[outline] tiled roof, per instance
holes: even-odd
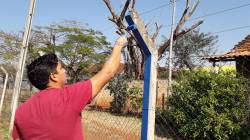
[[[250,35],[247,36],[247,37],[236,45],[235,46],[231,51],[227,53],[222,55],[218,55],[206,57],[204,57],[204,59],[208,59],[210,61],[231,61],[235,60],[235,58],[239,57],[250,56]]]

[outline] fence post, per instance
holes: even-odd
[[[31,30],[32,19],[34,11],[35,3],[36,0],[31,0],[29,10],[28,17],[25,29],[24,38],[23,36],[22,46],[21,48],[19,61],[16,74],[15,82],[13,92],[13,104],[10,123],[9,130],[10,135],[11,133],[13,128],[15,115],[15,112],[18,105],[18,100],[21,88],[22,80],[24,69],[26,58],[28,45],[29,39],[30,34]]]
[[[4,85],[1,97],[0,106],[0,117],[2,117],[2,111],[3,103],[5,95],[6,89],[8,78],[8,74],[6,70],[1,66],[1,70],[5,73],[5,78]]]
[[[142,118],[141,139],[144,140],[154,140],[155,120],[155,111],[157,84],[157,67],[158,57],[157,50],[154,45],[146,30],[145,25],[141,19],[140,21],[139,15],[135,11],[131,11],[125,18],[128,24],[128,29],[132,31],[139,45],[139,46],[143,51],[145,55],[144,77],[144,90],[143,99]]]

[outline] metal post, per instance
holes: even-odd
[[[18,100],[20,92],[22,81],[22,80],[24,69],[26,58],[27,53],[28,45],[31,29],[32,20],[34,11],[35,5],[36,0],[31,0],[29,10],[28,17],[25,29],[24,37],[23,38],[22,47],[21,49],[19,61],[17,70],[16,75],[13,94],[14,95],[12,113],[11,112],[11,117],[9,129],[9,133],[11,134],[13,127],[14,123],[15,113],[18,103]]]
[[[176,1],[175,0],[171,0],[173,3],[173,7],[172,20],[172,24],[171,31],[170,40],[169,55],[169,67],[168,71],[169,69],[168,78],[168,84],[167,93],[167,97],[171,94],[172,80],[172,61],[173,57],[172,56],[173,40],[174,29],[175,19],[176,3]]]
[[[141,21],[138,14],[134,11],[133,10],[130,14],[125,17],[126,20],[128,24],[128,29],[132,31],[139,45],[139,46],[143,51],[145,55],[144,79],[144,90],[143,99],[142,118],[142,122],[141,139],[144,140],[152,140],[154,139],[155,121],[155,106],[156,102],[157,80],[157,67],[158,57],[157,50],[154,45],[145,28],[145,24]]]
[[[1,66],[1,70],[5,73],[5,78],[4,85],[1,97],[0,106],[0,117],[3,115],[1,114],[2,112],[3,103],[5,95],[6,89],[8,78],[8,74],[6,70],[2,67]]]

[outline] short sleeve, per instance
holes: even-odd
[[[21,135],[17,125],[16,120],[15,120],[12,132],[12,135],[13,139],[20,138]]]
[[[74,84],[66,86],[64,89],[66,93],[70,100],[70,104],[76,109],[77,113],[81,112],[81,111],[87,104],[91,102],[92,98],[92,87],[91,80],[86,80],[88,81],[84,81],[78,82]]]

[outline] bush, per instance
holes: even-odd
[[[128,91],[127,93],[129,79],[125,76],[123,75],[119,75],[115,77],[109,82],[109,83],[107,87],[110,91],[110,95],[113,96],[113,101],[111,103],[111,112],[114,113],[118,113],[118,114],[122,113],[123,110],[126,104],[128,97]]]
[[[246,81],[241,78],[236,78],[232,76],[228,76],[224,74],[218,74],[210,73],[202,71],[193,71],[189,72],[186,72],[182,78],[178,78],[177,83],[173,87],[173,92],[168,101],[169,109],[167,112],[170,120],[175,123],[174,125],[181,135],[187,139],[238,139],[245,138],[249,134],[249,130],[245,129],[244,120],[247,114],[247,98]]]
[[[128,93],[129,93],[129,97],[132,110],[132,112],[136,112],[137,117],[138,116],[141,114],[142,106],[142,102],[143,92],[141,88],[137,87],[131,87],[133,88],[129,88]]]

